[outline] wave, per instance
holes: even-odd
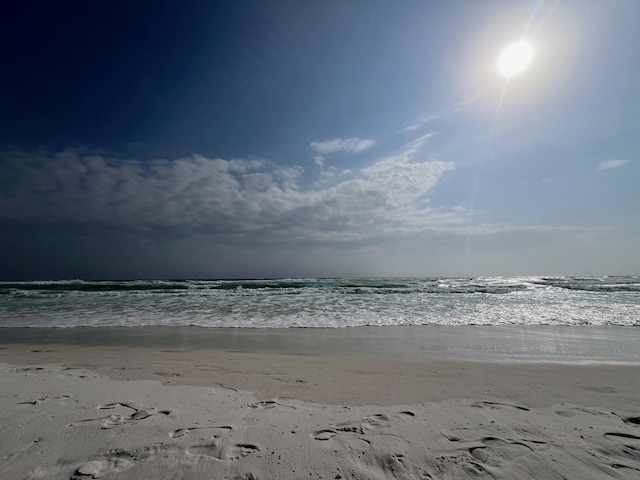
[[[449,278],[266,279],[248,280],[152,280],[96,281],[74,280],[35,282],[0,282],[0,327],[32,326],[47,327],[86,326],[195,325],[207,327],[272,328],[303,327],[342,327],[364,325],[608,325],[640,325],[640,277],[497,277]]]
[[[404,279],[384,278],[336,279],[267,279],[245,280],[151,280],[95,281],[76,280],[19,282],[0,282],[0,295],[33,294],[58,294],[67,292],[90,293],[165,293],[221,291],[243,293],[251,292],[281,294],[296,294],[303,290],[328,291],[340,294],[504,294],[520,292],[528,289],[544,287],[592,292],[640,292],[640,278],[635,276],[627,277],[490,277],[468,278],[410,278]]]
[[[214,291],[260,291],[292,293],[298,290],[324,290],[348,294],[508,294],[538,287],[547,287],[594,292],[640,292],[640,278],[636,276],[618,277],[489,277],[467,278],[402,278],[306,279],[207,280],[140,280],[106,281],[67,280],[59,281],[9,282],[0,282],[0,295],[22,292],[145,292]]]
[[[634,276],[622,276],[618,277],[608,276],[602,277],[545,277],[532,281],[533,284],[558,288],[569,290],[574,290],[590,292],[640,292],[640,277]]]

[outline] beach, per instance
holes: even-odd
[[[0,352],[0,404],[3,409],[0,478],[33,479],[204,479],[335,478],[360,479],[555,478],[559,479],[636,478],[640,475],[640,379],[632,347],[638,339],[635,328],[593,329],[511,329],[430,327],[395,328],[365,327],[342,329],[219,329],[143,327],[138,328],[4,329]],[[608,340],[616,343],[619,349],[605,348]],[[610,358],[601,358],[602,351],[609,351]]]
[[[640,152],[638,79],[640,75],[640,1],[532,1],[188,1],[180,2],[6,2],[0,96],[0,307],[0,480],[640,480]]]

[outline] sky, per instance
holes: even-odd
[[[205,0],[104,2],[28,0],[3,4],[0,20],[0,279],[270,278],[279,277],[549,275],[639,274],[640,270],[640,53],[640,2],[635,0],[429,1],[424,0],[222,1]],[[511,43],[526,40],[535,51],[529,68],[508,78],[497,69],[499,54]]]

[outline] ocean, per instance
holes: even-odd
[[[640,326],[640,276],[608,276],[590,277],[564,276],[556,277],[405,278],[283,279],[231,280],[165,280],[0,282],[0,327],[198,326],[203,327],[275,328],[304,327],[327,328],[363,326],[439,325],[598,326]]]

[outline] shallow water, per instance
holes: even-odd
[[[344,329],[252,329],[181,327],[110,327],[88,328],[7,328],[0,330],[0,342],[6,344],[68,344],[85,347],[100,346],[120,346],[157,348],[170,350],[209,349],[256,353],[270,352],[289,355],[342,356],[360,355],[422,360],[427,359],[454,359],[488,361],[599,362],[614,362],[640,364],[640,329],[631,327],[606,327],[584,326],[566,327],[544,326],[444,326],[430,325],[397,327],[359,327]]]

